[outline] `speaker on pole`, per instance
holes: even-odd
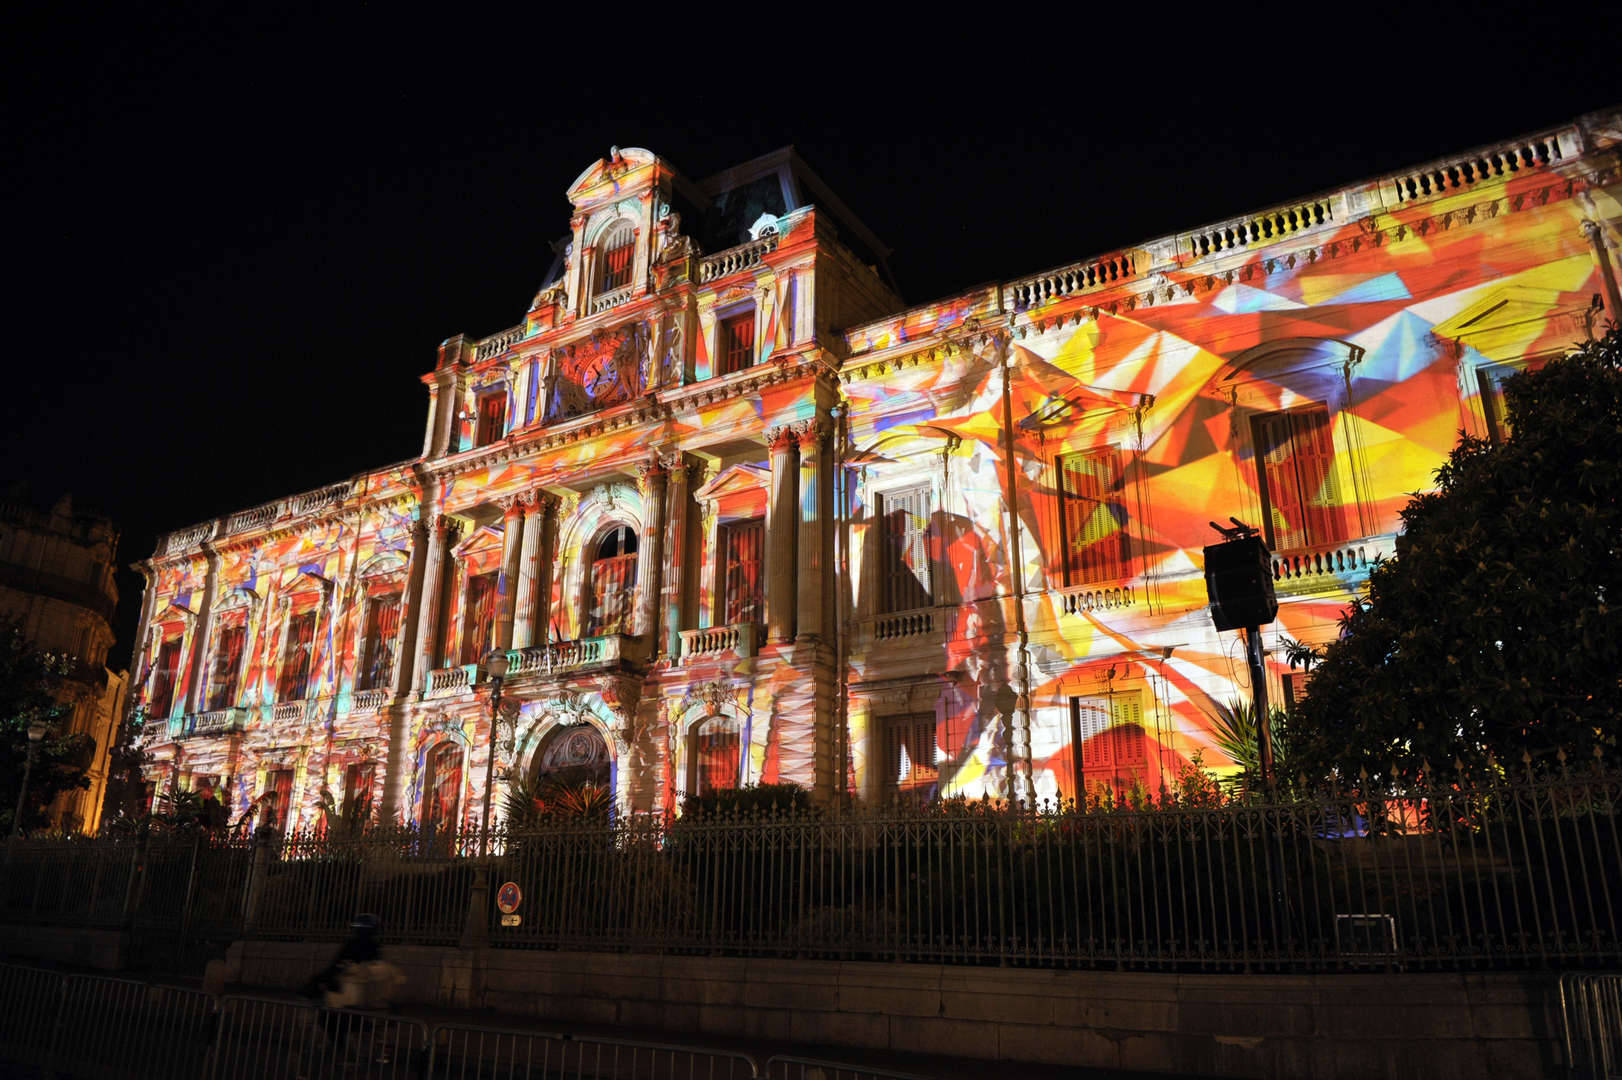
[[[1211,614],[1217,630],[1222,631],[1257,627],[1274,621],[1278,608],[1269,553],[1261,537],[1252,533],[1204,548],[1205,576]]]

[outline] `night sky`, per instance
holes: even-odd
[[[1041,6],[985,8],[951,32],[803,9],[786,25],[694,4],[595,27],[596,10],[548,8],[535,23],[402,21],[384,5],[227,21],[200,13],[113,17],[73,7],[70,24],[9,27],[0,106],[10,302],[5,488],[44,506],[64,490],[122,524],[122,563],[149,555],[157,534],[417,454],[427,414],[420,381],[444,337],[493,333],[520,320],[568,227],[567,185],[613,144],[650,148],[695,179],[790,143],[887,245],[905,299],[916,304],[989,280],[1018,276],[1564,121],[1622,101],[1616,15],[1457,5],[1427,18],[1404,4],[1342,10],[1345,22],[1314,24],[1300,6],[1275,13],[1248,7],[1232,22],[1191,22],[1174,6],[1137,5],[1113,22],[1090,14],[1044,25]],[[139,605],[139,576],[124,572],[116,666],[126,662]]]

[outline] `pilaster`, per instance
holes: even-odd
[[[799,465],[799,519],[797,593],[797,639],[820,639],[824,633],[823,615],[825,535],[829,524],[823,512],[823,466],[831,428],[827,422],[819,419],[807,422],[798,429]]]
[[[549,565],[542,560],[545,537],[555,526],[558,498],[543,492],[529,492],[526,497],[527,510],[524,520],[517,594],[517,601],[511,648],[527,648],[535,644],[538,619],[544,624],[539,601]]]
[[[646,517],[642,545],[638,560],[639,565],[635,632],[644,639],[650,652],[657,648],[657,638],[661,624],[659,616],[662,588],[663,548],[666,514],[667,472],[662,462],[656,458],[640,465],[638,470]]]
[[[413,689],[420,693],[426,689],[428,674],[432,669],[438,650],[439,625],[443,608],[448,548],[454,525],[452,519],[445,515],[437,515],[434,520],[425,572],[420,615],[417,631],[417,652],[412,682]]]
[[[502,498],[501,504],[504,512],[502,558],[497,585],[498,612],[493,640],[496,648],[511,649],[514,636],[515,609],[520,576],[520,563],[526,519],[524,501],[518,494]]]
[[[766,523],[768,555],[767,621],[769,641],[776,643],[792,640],[794,632],[795,572],[795,548],[799,526],[796,464],[797,432],[793,427],[782,427],[766,432],[770,448],[771,480]]]

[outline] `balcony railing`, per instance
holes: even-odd
[[[615,634],[554,643],[512,651],[508,678],[524,675],[553,675],[588,668],[617,665],[622,659],[630,659],[636,639],[625,635]]]
[[[1375,558],[1392,551],[1394,535],[1365,538],[1345,543],[1272,554],[1271,561],[1276,590],[1286,592],[1307,592],[1345,587],[1365,578]]]
[[[1138,593],[1129,585],[1084,585],[1066,588],[1060,592],[1060,607],[1065,614],[1073,615],[1100,610],[1120,610],[1131,607],[1138,598]]]
[[[195,735],[231,735],[237,731],[242,731],[248,723],[248,709],[209,709],[208,712],[199,712],[188,717],[182,736]]]
[[[695,659],[733,654],[740,658],[753,657],[756,652],[759,628],[753,623],[738,623],[679,632],[681,660]]]
[[[378,711],[387,705],[393,697],[392,691],[386,688],[359,690],[352,695],[349,712],[353,714]]]
[[[309,703],[303,700],[276,703],[271,708],[271,719],[276,722],[285,722],[302,719],[306,713]]]
[[[471,688],[478,680],[478,667],[475,663],[430,671],[425,695],[427,699],[456,696]]]
[[[702,260],[699,265],[699,283],[709,283],[760,263],[764,256],[777,248],[779,241],[777,233],[771,232],[759,238],[712,255]]]
[[[875,618],[873,625],[873,635],[876,640],[884,641],[932,635],[939,627],[936,608],[922,608],[899,612],[882,614]]]
[[[618,305],[629,299],[632,290],[630,284],[592,297],[590,304],[590,314],[595,315]]]

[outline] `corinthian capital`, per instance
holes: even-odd
[[[795,426],[790,425],[769,429],[765,434],[769,447],[773,453],[784,452],[794,447],[798,440]]]
[[[797,425],[797,439],[802,451],[815,451],[819,446],[827,441],[831,433],[830,424],[817,418]]]

